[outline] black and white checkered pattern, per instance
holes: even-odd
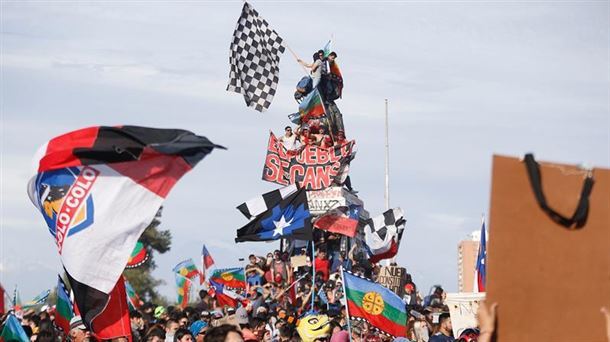
[[[297,191],[297,186],[293,184],[264,194],[247,201],[236,208],[248,218],[251,218],[259,215],[265,212],[270,208],[276,205],[282,200],[288,197]]]
[[[269,107],[275,94],[278,82],[280,56],[284,51],[283,40],[249,4],[245,3],[234,33],[234,37],[230,47],[231,54],[229,61],[231,68],[227,90],[242,94],[247,105],[261,112]]]
[[[400,242],[406,223],[403,212],[401,208],[393,208],[376,217],[369,219],[364,229],[365,235],[365,241],[372,254],[379,254],[387,252],[390,249],[393,238],[398,243]]]

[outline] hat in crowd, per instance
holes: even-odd
[[[189,329],[194,336],[197,336],[201,330],[207,327],[208,325],[207,323],[199,320],[198,320],[191,324],[191,325]]]
[[[411,291],[412,292],[414,291],[414,287],[412,283],[407,283],[406,285],[405,283],[404,289],[407,290]]]
[[[232,307],[228,307],[226,311],[227,311],[227,315],[232,315],[236,313],[236,312],[235,308]]]
[[[208,318],[209,318],[211,314],[210,313],[210,312],[206,310],[201,312],[201,317]]]
[[[84,324],[83,323],[81,316],[77,315],[78,316],[74,316],[70,321],[70,328],[71,330],[77,328],[81,330],[86,330],[86,328]]]
[[[248,315],[247,311],[244,307],[240,307],[240,308],[236,310],[235,315],[236,322],[239,324],[243,324],[244,325],[249,323]]]
[[[162,315],[166,313],[166,309],[162,306],[157,306],[154,311],[154,317],[158,319],[161,318]]]

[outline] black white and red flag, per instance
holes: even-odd
[[[28,186],[28,192],[31,200],[41,213],[57,245],[60,256],[74,294],[75,303],[85,323],[98,339],[109,339],[124,336],[131,333],[124,328],[127,308],[123,283],[121,275],[140,235],[153,219],[167,195],[180,178],[215,148],[223,148],[189,131],[174,129],[159,129],[131,126],[105,127],[101,126],[81,129],[54,138],[41,147],[34,159],[35,169]]]

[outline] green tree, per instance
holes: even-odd
[[[162,208],[161,208],[151,223],[144,231],[139,240],[143,243],[149,254],[147,261],[142,265],[136,268],[124,270],[125,276],[141,299],[147,302],[159,303],[160,304],[165,301],[155,289],[165,281],[157,279],[152,276],[152,271],[157,267],[154,261],[154,252],[162,254],[170,250],[172,237],[170,230],[159,230]]]

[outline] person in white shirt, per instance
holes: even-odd
[[[290,126],[286,126],[285,129],[285,133],[281,138],[280,136],[279,140],[288,151],[297,150],[300,146],[300,141],[297,139],[297,135],[292,132],[292,128]]]

